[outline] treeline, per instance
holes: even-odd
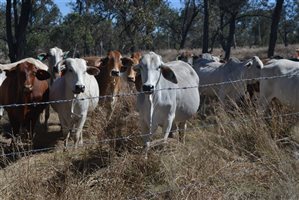
[[[216,47],[221,47],[226,53],[225,57],[229,58],[231,47],[240,46],[269,46],[268,56],[274,55],[275,43],[282,43],[286,45],[299,42],[299,12],[297,0],[278,0],[274,1],[262,0],[181,0],[182,8],[173,8],[168,0],[69,0],[72,12],[63,17],[56,4],[51,0],[2,0],[0,4],[0,50],[13,61],[28,56],[35,56],[39,50],[46,50],[55,46],[83,55],[103,55],[107,50],[117,49],[124,53],[140,50],[202,48],[204,52],[211,52]]]

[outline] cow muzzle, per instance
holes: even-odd
[[[148,94],[152,94],[154,91],[154,86],[152,85],[143,85],[142,89],[143,89],[144,92]]]
[[[53,69],[53,73],[59,73],[59,71],[58,66],[54,66]]]
[[[112,70],[111,72],[111,76],[120,76],[120,71],[116,70]]]
[[[72,92],[76,94],[83,93],[85,90],[85,86],[83,85],[76,85],[75,88],[76,89]]]
[[[30,84],[26,85],[28,84],[24,85],[24,91],[25,93],[29,93],[32,92],[33,88],[34,87]]]
[[[127,77],[127,81],[129,82],[133,82],[134,83],[135,82],[135,78],[133,77]]]

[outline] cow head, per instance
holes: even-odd
[[[35,80],[37,79],[40,80],[45,80],[49,78],[50,78],[50,76],[49,72],[46,71],[38,68],[38,67],[31,63],[27,62],[24,62],[17,65],[17,66],[8,70],[5,70],[7,78],[8,77],[12,77],[16,78],[17,84],[19,89],[21,89],[24,93],[28,93],[32,92]]]
[[[255,56],[254,57],[250,59],[244,63],[245,69],[244,74],[244,78],[249,79],[259,78],[260,76],[261,70],[263,67],[264,66],[262,62],[259,58],[260,57]],[[257,82],[255,81],[250,81],[250,84],[253,83]]]
[[[83,57],[82,60],[83,58],[86,62],[88,66],[92,66],[97,68],[101,68],[100,67],[102,63],[102,58],[97,56],[91,56],[89,57]]]
[[[177,56],[177,60],[181,60],[188,63],[188,64],[193,65],[194,61],[195,60],[199,58],[200,57],[195,55],[191,52],[189,51],[185,51],[183,52],[179,55]]]
[[[48,59],[49,64],[49,68],[54,79],[60,76],[60,72],[63,70],[60,68],[59,69],[59,65],[57,65],[60,61],[67,58],[69,51],[65,52],[61,51],[63,50],[57,47],[53,47],[55,48],[51,48],[48,53],[42,53],[37,56],[38,59],[42,61]]]
[[[102,62],[101,67],[103,67],[107,68],[108,71],[110,76],[117,77],[119,77],[123,66],[121,61],[122,57],[120,52],[118,51],[109,51],[106,57],[102,59]]]
[[[147,93],[152,94],[154,91],[156,86],[160,80],[161,76],[162,76],[167,80],[176,84],[178,82],[175,74],[172,69],[164,64],[162,60],[161,56],[153,52],[144,55],[141,59],[139,64],[135,66],[134,65],[134,70],[138,70],[141,75],[142,85],[142,90]]]
[[[83,93],[85,91],[86,73],[90,74],[91,75],[96,75],[98,74],[100,70],[98,68],[94,67],[90,67],[86,65],[86,61],[84,59],[80,59],[76,58],[75,59],[71,58],[66,59],[57,64],[63,69],[64,77],[64,78],[66,82],[66,87],[71,89],[71,91],[75,94]]]
[[[140,52],[136,52],[132,54],[130,58],[126,57],[122,58],[122,61],[123,65],[126,70],[127,74],[127,81],[130,82],[135,82],[136,74],[137,76],[136,72],[133,67],[134,66],[140,63],[139,62],[139,61],[141,57],[142,56]]]

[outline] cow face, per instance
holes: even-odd
[[[85,60],[76,58],[77,59],[69,58],[65,60],[64,60],[60,63],[59,64],[63,69],[64,76],[66,83],[67,88],[70,88],[73,93],[76,94],[83,93],[85,90],[86,73],[92,75],[96,75],[99,73],[99,69],[95,67],[90,67],[86,65],[86,61]]]
[[[135,82],[135,79],[136,73],[133,68],[134,64],[134,60],[131,58],[124,57],[126,58],[122,58],[122,63],[124,67],[125,69],[126,67],[127,77],[127,81],[130,82]],[[137,62],[136,64],[138,64]]]
[[[164,65],[162,61],[161,56],[154,53],[155,52],[150,52],[149,54],[145,54],[141,59],[139,64],[134,67],[134,69],[139,71],[141,75],[142,85],[142,90],[147,93],[151,94],[154,92],[155,88],[159,81],[162,75],[165,79],[166,79],[174,83],[178,83],[175,75],[173,71],[170,67]]]
[[[141,52],[133,52],[130,58],[126,57],[125,57],[121,59],[122,61],[123,67],[126,71],[127,75],[127,81],[129,82],[133,82],[134,84],[136,77],[136,72],[133,67],[134,66],[140,63],[139,62],[139,61],[142,55],[141,56]]]
[[[9,70],[5,70],[8,77],[15,77],[17,82],[18,88],[22,90],[24,93],[28,93],[32,92],[34,84],[36,79],[41,80],[45,80],[49,78],[50,78],[50,76],[49,72],[37,68],[34,64],[28,62],[24,62],[17,65],[17,66]]]
[[[48,53],[42,53],[37,56],[39,60],[43,60],[41,61],[48,59],[49,65],[50,70],[53,75],[54,78],[56,78],[60,76],[60,73],[62,70],[59,65],[57,65],[60,61],[66,58],[69,52],[70,51],[65,52],[61,51],[63,50],[57,47],[53,47],[55,48],[51,48]]]
[[[262,62],[259,58],[260,57],[255,56],[254,57],[246,62],[245,63],[245,78],[250,79],[259,78],[260,76],[261,70],[263,67],[264,66]],[[255,82],[257,81],[251,81],[251,83]]]
[[[177,58],[177,60],[181,60],[188,63],[188,64],[193,65],[194,61],[195,60],[199,57],[197,56],[195,56],[192,52],[188,51],[184,51],[186,52],[182,52]]]
[[[121,61],[122,57],[120,53],[121,52],[115,51],[109,51],[107,55],[108,56],[103,59],[102,60],[102,66],[107,67],[107,68],[109,72],[110,76],[119,77],[121,72],[121,70],[123,66]]]

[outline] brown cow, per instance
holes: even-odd
[[[48,83],[46,79],[50,78],[50,73],[46,71],[39,68],[34,64],[24,61],[26,62],[21,63],[10,69],[5,69],[6,75],[7,77],[4,81],[0,88],[0,105],[17,104],[31,103],[38,102],[43,102],[48,101],[49,97],[49,90]],[[33,133],[36,122],[40,114],[48,105],[24,105],[26,106],[10,107],[5,107],[6,112],[7,111],[10,123],[12,127],[13,134],[18,135],[21,127],[24,126],[28,132]]]
[[[118,95],[121,88],[121,81],[120,76],[122,71],[123,72],[125,68],[123,68],[121,52],[114,50],[114,51],[110,51],[108,52],[106,57],[103,58],[95,56],[87,57],[83,57],[83,59],[87,61],[87,65],[90,66],[98,67],[100,69],[100,73],[96,76],[95,76],[99,85],[100,95],[100,96],[113,95]],[[111,115],[113,110],[116,102],[116,97],[111,97],[113,98],[109,98],[109,103],[108,107],[110,110],[110,117]],[[103,103],[103,100],[98,102]]]
[[[91,66],[99,68],[102,62],[102,58],[97,56],[91,56],[89,57],[83,57],[82,60],[83,58],[86,62],[87,66]]]
[[[195,55],[190,51],[185,51],[183,52],[179,55],[177,56],[177,60],[181,60],[188,63],[192,66],[193,65],[195,60],[199,58],[200,57]]]
[[[135,86],[136,90],[140,92],[141,90],[141,85],[142,85],[141,81],[141,77],[139,74],[137,75],[135,70],[132,68],[136,65],[139,64],[139,61],[142,56],[142,53],[140,52],[135,52],[133,53],[132,54],[130,58],[128,58],[126,57],[122,59],[122,61],[125,67],[126,67],[127,81],[135,84]]]

